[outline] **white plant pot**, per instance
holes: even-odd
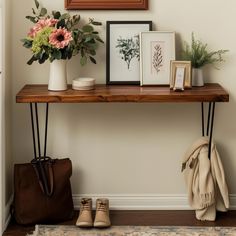
[[[51,63],[50,64],[50,73],[49,77],[48,90],[53,91],[62,91],[67,90],[67,74],[66,67],[67,61],[65,60],[55,60]]]
[[[193,68],[192,71],[192,86],[204,86],[203,70],[200,68],[201,69],[197,68]]]

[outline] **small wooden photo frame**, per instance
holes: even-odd
[[[170,70],[170,88],[174,90],[184,90],[186,87],[187,89],[192,87],[191,82],[192,78],[191,73],[191,61],[177,61],[173,60],[171,61]]]

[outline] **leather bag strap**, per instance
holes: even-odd
[[[51,161],[48,162],[49,174],[49,178],[50,190],[48,194],[46,195],[51,196],[52,196],[54,188],[54,180],[53,175],[54,177],[53,172],[53,166],[52,168],[53,162]]]
[[[35,172],[41,189],[43,193],[49,197],[52,196],[54,188],[54,180],[53,167],[54,161],[49,158],[48,160],[42,161],[42,159],[35,161],[35,159],[32,160],[31,163],[33,167]],[[45,169],[48,169],[48,177],[46,176]]]

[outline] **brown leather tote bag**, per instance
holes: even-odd
[[[55,223],[71,219],[74,211],[73,206],[72,194],[70,182],[70,178],[72,174],[72,162],[68,159],[52,159],[46,155],[47,149],[48,110],[48,102],[46,105],[46,115],[44,149],[44,154],[41,156],[41,151],[38,115],[38,107],[36,102],[35,105],[35,117],[34,119],[33,104],[30,103],[31,118],[33,139],[34,154],[34,158],[31,163],[21,164],[14,164],[14,201],[12,209],[12,213],[17,222],[17,223],[25,225],[31,224],[50,223]],[[35,136],[35,124],[37,128]],[[36,146],[36,137],[38,146]],[[37,148],[38,150],[38,156],[37,153]]]
[[[17,223],[26,225],[27,224],[50,223],[54,223],[67,220],[73,218],[73,205],[70,181],[70,178],[72,174],[72,165],[70,159],[55,159],[45,158],[47,159],[37,161],[33,160],[32,163],[20,164],[15,164],[14,169],[14,208],[13,213]],[[43,175],[40,170],[40,165],[43,169],[47,183],[44,183],[45,179],[43,180]]]

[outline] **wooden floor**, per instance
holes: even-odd
[[[215,222],[201,222],[196,220],[195,216],[193,211],[111,211],[110,214],[112,225],[126,225],[149,226],[232,226],[236,227],[236,211],[232,211],[225,213],[218,213],[217,218]],[[26,226],[20,226],[13,222],[11,222],[8,228],[2,236],[24,236],[28,233],[30,233],[34,230],[34,226],[24,227]],[[61,223],[61,224],[74,225],[76,221],[78,216],[78,212],[75,212],[74,219],[70,221]]]

